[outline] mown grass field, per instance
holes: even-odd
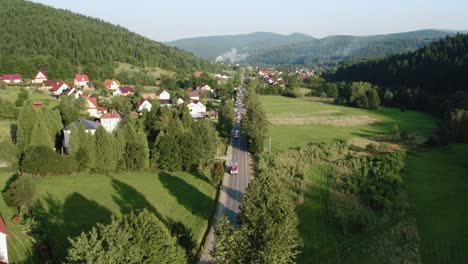
[[[335,139],[348,140],[355,138],[376,136],[376,135],[389,133],[392,127],[397,124],[400,130],[408,132],[411,136],[422,137],[429,135],[436,126],[436,121],[430,116],[421,112],[411,111],[407,111],[403,112],[395,108],[383,108],[377,111],[373,111],[343,106],[335,105],[329,102],[316,100],[308,98],[290,98],[279,96],[261,96],[261,100],[268,117],[272,123],[270,134],[271,138],[273,151],[280,151],[289,148],[302,146],[312,141],[330,141]],[[313,123],[303,124],[315,119],[322,119],[327,120],[327,124],[319,123]],[[368,120],[373,120],[376,122],[364,124]],[[332,120],[336,120],[335,124]],[[352,122],[356,122],[355,126]]]
[[[29,86],[24,87],[29,93],[29,100],[33,102],[40,102],[46,105],[53,106],[54,106],[58,103],[57,99],[51,96],[49,92],[35,92],[36,86]],[[17,86],[7,86],[7,88],[3,90],[4,89],[0,89],[0,97],[7,100],[11,102],[15,102],[20,91],[21,87]]]
[[[0,119],[0,142],[5,139],[9,137],[10,137],[10,133],[12,121],[3,119]]]
[[[215,189],[203,175],[193,175],[181,172],[172,174],[155,174],[149,173],[109,175],[96,174],[84,175],[46,177],[37,179],[37,202],[34,210],[34,214],[41,230],[49,235],[48,242],[53,249],[52,253],[56,256],[64,257],[68,246],[67,237],[79,235],[83,231],[89,231],[97,222],[110,223],[112,213],[119,215],[137,209],[145,208],[155,213],[164,222],[168,224],[176,222],[182,223],[191,233],[195,243],[199,243],[205,230],[215,194]],[[23,250],[16,255],[11,255],[11,260],[23,262],[29,255],[24,252],[30,251],[31,245],[27,237],[21,234],[19,225],[8,222],[14,212],[4,204],[3,198],[1,198],[0,205],[3,216],[10,231],[23,240]],[[4,185],[10,174],[3,172],[0,183]],[[19,243],[9,238],[9,243]]]
[[[468,208],[467,204],[468,198],[468,145],[454,145],[444,148],[421,152],[413,153],[409,156],[407,168],[409,194],[416,216],[420,241],[420,248],[423,263],[468,263]]]

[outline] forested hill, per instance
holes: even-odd
[[[375,58],[407,51],[412,51],[425,46],[434,41],[445,37],[454,33],[449,31],[429,30],[421,30],[417,31],[383,35],[369,36],[332,36],[324,38],[295,43],[291,45],[262,50],[258,52],[250,54],[247,60],[253,63],[280,64],[324,64],[333,65],[342,61],[353,59]]]
[[[351,81],[366,81],[388,87],[399,88],[410,88],[419,89],[426,93],[437,94],[447,94],[459,91],[468,91],[468,34],[459,34],[433,43],[425,48],[418,49],[417,51],[390,56],[383,59],[373,60],[352,64],[345,64],[338,68],[331,78],[338,81],[344,80]]]
[[[29,76],[35,73],[39,69],[44,69],[53,74],[55,78],[72,76],[80,64],[90,77],[107,74],[112,70],[111,62],[117,61],[139,66],[146,66],[157,67],[176,72],[192,72],[196,70],[206,70],[213,66],[208,62],[198,58],[187,52],[156,42],[132,32],[122,27],[113,25],[98,19],[89,17],[31,2],[20,0],[0,0],[0,72],[18,72]]]
[[[255,51],[270,48],[306,41],[315,39],[313,37],[303,34],[295,33],[288,35],[284,35],[268,32],[253,32],[255,33],[236,35],[213,36],[190,38],[182,39],[166,43],[169,45],[175,46],[193,53],[198,56],[205,59],[214,60],[218,57],[224,55],[225,59],[227,60],[237,55],[239,60],[244,60],[245,56]],[[232,54],[232,49],[236,49],[236,54]]]

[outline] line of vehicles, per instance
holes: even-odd
[[[239,139],[240,137],[240,123],[242,118],[242,114],[239,110],[243,107],[241,100],[242,92],[243,94],[242,88],[239,88],[236,100],[236,106],[237,108],[235,122],[235,127],[233,133],[233,138],[235,139]],[[230,174],[233,175],[237,175],[238,173],[238,162],[234,160],[234,156],[231,161],[230,168]]]

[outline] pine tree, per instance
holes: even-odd
[[[21,108],[18,116],[17,127],[16,137],[16,141],[18,148],[19,154],[22,155],[29,147],[31,138],[31,134],[38,117],[37,113],[31,105],[27,104]]]
[[[108,172],[116,170],[117,160],[115,157],[114,140],[113,136],[106,131],[103,126],[99,126],[95,134],[96,156],[96,170],[104,172]]]
[[[79,128],[74,125],[72,125],[70,129],[69,141],[69,145],[68,154],[73,156],[78,150],[80,146],[80,141]]]
[[[51,138],[48,129],[44,123],[45,122],[40,122],[36,123],[32,131],[31,136],[30,147],[41,146],[50,147],[48,148],[54,149],[54,143]]]
[[[144,170],[148,168],[149,166],[149,149],[148,142],[146,136],[146,135],[143,131],[139,131],[138,133],[137,131],[137,140],[136,142],[138,146],[138,153],[137,166],[138,170]]]
[[[218,123],[217,128],[221,136],[226,137],[230,135],[234,125],[234,106],[232,100],[228,99],[223,99],[221,102],[219,109],[218,116]]]

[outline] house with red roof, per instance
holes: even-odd
[[[276,71],[274,70],[259,70],[258,74],[261,76],[267,76],[265,75],[272,76],[276,74]]]
[[[40,86],[38,86],[37,90],[40,91],[50,91],[55,84],[60,82],[57,80],[44,80],[46,81],[42,82]]]
[[[7,240],[7,236],[9,236],[7,229],[2,217],[0,217],[0,263],[9,263],[8,257]]]
[[[47,80],[46,72],[43,70],[40,71],[33,77],[31,82],[34,84],[42,84],[43,82]]]
[[[200,99],[200,95],[198,91],[190,89],[188,92],[188,95],[191,100],[194,100],[199,101]]]
[[[89,81],[89,77],[85,74],[76,74],[74,78],[74,85],[78,87],[83,87],[89,85],[87,84]]]
[[[101,115],[100,120],[101,125],[105,128],[106,131],[110,133],[116,129],[120,125],[122,118],[121,114],[117,112],[111,112],[109,113],[108,113]]]
[[[121,85],[119,81],[117,80],[111,80],[107,79],[109,80],[105,80],[102,85],[103,85],[104,88],[114,91],[118,89],[120,86]]]
[[[4,82],[10,84],[17,84],[22,82],[22,78],[21,74],[3,74],[2,78],[0,79]]]
[[[205,83],[203,83],[197,86],[197,91],[211,91],[211,87],[207,84]]]
[[[133,94],[134,92],[133,88],[130,86],[122,86],[115,90],[114,89],[113,96],[127,96]]]
[[[54,96],[58,96],[62,95],[63,92],[68,89],[71,88],[71,85],[65,84],[67,83],[59,82],[57,81],[52,87],[50,90],[52,95]]]
[[[102,115],[106,113],[107,113],[107,109],[98,105],[96,97],[88,97],[86,102],[87,104],[87,111],[89,115],[89,116],[98,118]]]
[[[152,105],[148,100],[142,97],[138,102],[137,101],[136,108],[137,112],[141,113],[142,112],[146,110],[147,112],[151,111]]]

